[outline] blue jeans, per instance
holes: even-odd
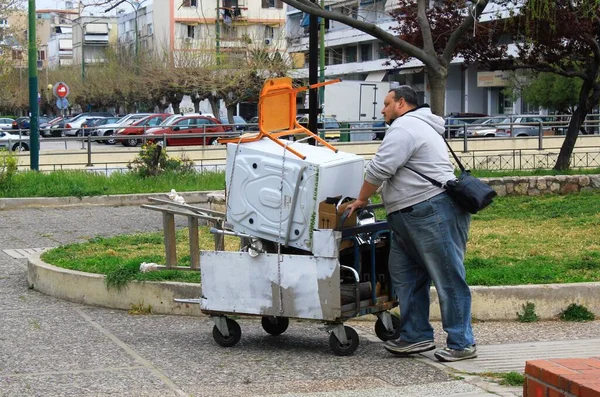
[[[471,294],[465,278],[466,274],[463,263],[470,222],[470,214],[461,208],[444,192],[427,200],[412,206],[412,210],[397,211],[387,216],[388,222],[391,232],[391,245],[389,261],[389,269],[394,295],[398,299],[401,313],[400,338],[408,343],[434,339],[433,329],[429,321],[430,303],[430,288],[432,280],[437,291],[440,303],[443,328],[447,333],[447,347],[460,350],[475,344],[471,324]]]

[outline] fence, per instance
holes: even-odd
[[[477,138],[464,137],[450,140],[450,144],[465,164],[471,169],[502,170],[526,170],[542,168],[552,168],[558,155],[564,136],[542,136],[515,138],[507,137]],[[41,140],[41,146],[39,163],[41,171],[50,171],[74,169],[83,169],[107,173],[126,169],[128,163],[139,154],[139,147],[109,146],[100,143],[115,137],[93,137],[88,135],[80,137],[50,138]],[[195,162],[199,170],[222,170],[226,162],[225,147],[207,144],[206,136],[239,136],[240,132],[225,133],[188,134],[182,133],[157,135],[152,138],[163,144],[170,156],[185,157]],[[369,159],[375,154],[381,141],[362,140],[383,131],[385,129],[364,127],[364,122],[363,126],[340,129],[340,140],[345,141],[335,143],[341,150],[354,153]],[[593,168],[600,167],[600,135],[580,135],[577,141],[571,161],[571,168]],[[21,151],[18,155],[20,169],[29,169],[29,154]],[[200,145],[185,145],[191,139],[200,139]],[[27,142],[26,137],[21,137],[22,142]],[[142,135],[139,140],[149,139]],[[179,143],[184,145],[175,146]],[[187,141],[177,141],[183,139]]]

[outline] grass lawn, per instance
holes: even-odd
[[[540,197],[524,197],[516,196],[496,198],[493,205],[472,218],[472,223],[466,259],[467,278],[470,285],[511,285],[600,281],[600,192],[585,192],[565,196],[551,195]],[[42,260],[61,267],[95,273],[106,274],[118,270],[115,276],[140,280],[164,280],[200,282],[199,272],[169,271],[138,273],[138,269],[141,262],[153,262],[161,264],[165,262],[162,233],[151,233],[107,238],[96,238],[86,243],[73,244],[57,248],[43,254]],[[189,249],[187,245],[187,230],[179,230],[177,236],[179,264],[189,266]],[[201,249],[210,250],[214,248],[213,236],[204,227],[200,234]],[[235,238],[226,238],[226,250],[239,250],[239,240]]]

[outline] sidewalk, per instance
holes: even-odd
[[[479,359],[444,366],[425,355],[414,358],[397,358],[388,354],[374,334],[372,321],[353,321],[349,324],[359,331],[361,343],[354,356],[338,357],[330,353],[327,335],[319,322],[292,322],[288,331],[279,337],[271,337],[265,334],[257,320],[243,318],[239,320],[243,335],[239,344],[229,350],[217,346],[212,339],[212,321],[207,318],[156,315],[133,316],[123,311],[83,306],[58,300],[28,289],[26,279],[26,259],[14,259],[0,251],[0,356],[0,396],[266,396],[339,397],[370,396],[518,396],[522,389],[499,386],[474,374],[483,371],[522,371],[524,360],[554,356],[562,352],[583,357],[600,356],[600,321],[589,323],[544,322],[529,324],[514,322],[479,322],[474,324],[480,355]],[[161,230],[162,220],[154,214],[136,207],[4,210],[0,219],[0,249],[32,249],[86,240],[94,236]],[[444,340],[439,323],[435,323],[437,344],[442,345]]]

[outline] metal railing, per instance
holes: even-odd
[[[127,135],[93,136],[89,134],[89,130],[102,128],[89,127],[82,130],[81,136],[69,137],[45,138],[41,140],[41,157],[40,166],[41,171],[50,171],[79,168],[106,173],[126,170],[126,166],[139,152],[140,148],[102,145],[105,141],[117,139],[116,143],[132,137]],[[558,155],[558,148],[544,148],[544,137],[543,133],[538,136],[519,138],[518,143],[526,143],[531,139],[538,139],[537,148],[488,149],[480,147],[488,141],[496,143],[509,142],[513,137],[477,138],[464,137],[449,140],[456,150],[456,143],[462,142],[462,153],[458,154],[470,169],[504,169],[521,170],[553,167]],[[212,132],[192,134],[180,132],[156,135],[134,135],[141,142],[151,140],[161,143],[172,155],[184,155],[194,161],[198,170],[224,170],[226,152],[222,147],[208,144],[211,139],[218,137],[238,137],[245,133],[254,132],[258,129],[256,124],[247,124],[248,131]],[[386,127],[371,127],[372,123],[358,122],[335,130],[340,132],[336,145],[368,158],[373,157],[380,142],[371,140],[385,133]],[[598,168],[599,144],[585,144],[585,138],[594,136],[586,136],[578,141],[578,146],[572,157],[572,168]],[[188,145],[180,139],[198,139],[198,145]],[[28,137],[20,134],[18,141],[27,143]],[[537,128],[544,130],[547,126],[537,123]],[[319,133],[331,132],[331,129],[320,129]],[[203,125],[204,131],[215,125]],[[122,129],[141,128],[134,126],[126,126]],[[18,156],[29,156],[26,152]],[[554,140],[561,138],[553,135]],[[598,126],[593,121],[590,125]],[[470,145],[476,141],[478,145]],[[351,145],[346,149],[343,145]],[[24,163],[21,168],[27,168]]]

